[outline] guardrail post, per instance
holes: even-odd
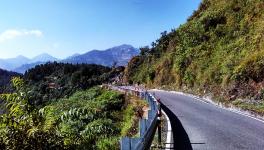
[[[141,119],[140,122],[140,136],[143,136],[144,134],[147,129],[147,123],[146,125],[147,120],[145,119]]]
[[[138,144],[142,141],[141,140],[140,138],[131,138],[131,142],[130,140],[131,144],[131,150],[137,150],[137,148]]]
[[[153,112],[154,111],[150,110],[148,112],[148,119],[152,120],[154,117],[153,116]]]
[[[120,146],[121,144],[121,150],[131,150],[131,138],[127,137],[123,137],[121,140]]]

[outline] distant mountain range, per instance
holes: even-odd
[[[25,57],[20,55],[21,56],[18,56],[15,58],[4,59],[0,59],[0,68],[8,70],[12,70],[21,65],[21,64],[25,64],[30,62],[30,59],[29,59]]]
[[[37,62],[26,64],[24,64],[12,70],[15,72],[20,73],[24,73],[29,69],[33,68],[38,65],[47,63],[48,62],[52,62],[54,61],[49,61],[43,62],[39,61]]]
[[[139,50],[130,45],[121,45],[119,46],[118,46],[104,50],[93,50],[81,55],[78,55],[70,57],[64,60],[62,60],[62,62],[69,63],[77,64],[77,63],[96,64],[98,64],[106,66],[111,66],[115,63],[119,66],[123,66],[127,64],[130,59],[134,56],[138,55],[139,54]]]
[[[16,69],[17,68],[25,64],[30,64],[38,62],[44,62],[53,61],[57,61],[58,59],[51,56],[48,54],[44,53],[42,54],[41,54],[31,59],[30,59],[26,57],[21,55],[16,57],[17,58],[1,59],[0,60],[0,68],[5,69],[11,71],[15,71]]]
[[[46,53],[44,53],[42,54],[37,56],[33,58],[32,58],[30,62],[32,63],[41,62],[56,61],[60,60]]]
[[[5,59],[0,59],[0,68],[20,73],[24,73],[27,70],[36,66],[36,65],[43,64],[49,62],[54,62],[54,61],[66,63],[79,64],[83,63],[88,64],[98,64],[106,66],[111,66],[115,63],[119,66],[125,66],[132,57],[138,55],[139,53],[139,49],[132,47],[134,46],[123,44],[125,45],[122,45],[111,48],[104,50],[93,50],[83,54],[75,54],[64,59],[60,60],[46,53],[44,53],[35,57],[31,59],[28,58],[24,56],[19,56],[15,58]]]

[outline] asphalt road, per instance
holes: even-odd
[[[180,123],[175,123],[171,125],[185,131],[184,131],[189,139],[192,149],[197,150],[264,150],[264,122],[259,121],[246,116],[223,109],[216,106],[215,105],[202,102],[192,97],[174,93],[162,91],[151,91],[154,92],[156,97],[161,99],[162,103],[168,107],[176,116]],[[182,128],[178,127],[182,125]],[[178,137],[183,135],[177,135]]]

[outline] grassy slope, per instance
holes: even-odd
[[[173,30],[169,33],[163,33],[160,39],[153,43],[154,47],[143,55],[133,58],[130,62],[125,72],[127,80],[131,82],[139,82],[144,83],[150,86],[161,87],[161,86],[173,89],[189,91],[200,94],[211,93],[219,100],[229,103],[230,101],[237,100],[233,103],[239,106],[244,105],[248,106],[243,108],[264,114],[263,109],[255,109],[263,104],[264,90],[264,0],[204,0],[197,11],[195,11],[185,24],[181,25],[178,29]],[[240,99],[250,99],[245,101]]]
[[[79,91],[72,95],[71,97],[62,99],[56,102],[54,102],[44,108],[47,120],[45,126],[47,127],[51,124],[58,124],[58,130],[59,134],[63,137],[64,143],[69,149],[73,148],[82,149],[119,149],[119,145],[118,143],[121,137],[126,136],[134,136],[137,132],[137,125],[138,121],[137,110],[141,108],[145,105],[142,101],[137,99],[133,97],[124,97],[124,95],[117,92],[105,90],[100,88],[94,88],[84,91]],[[136,126],[132,125],[136,124]]]

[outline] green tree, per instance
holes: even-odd
[[[24,81],[18,77],[12,78],[12,83],[15,89],[15,92],[10,94],[1,94],[0,98],[4,100],[5,110],[6,108],[6,113],[0,116],[0,149],[15,149],[13,150],[20,149],[63,149],[63,144],[59,137],[56,134],[54,125],[46,125],[46,120],[40,110],[35,107],[30,102],[28,96],[28,92],[25,91],[24,85]]]

